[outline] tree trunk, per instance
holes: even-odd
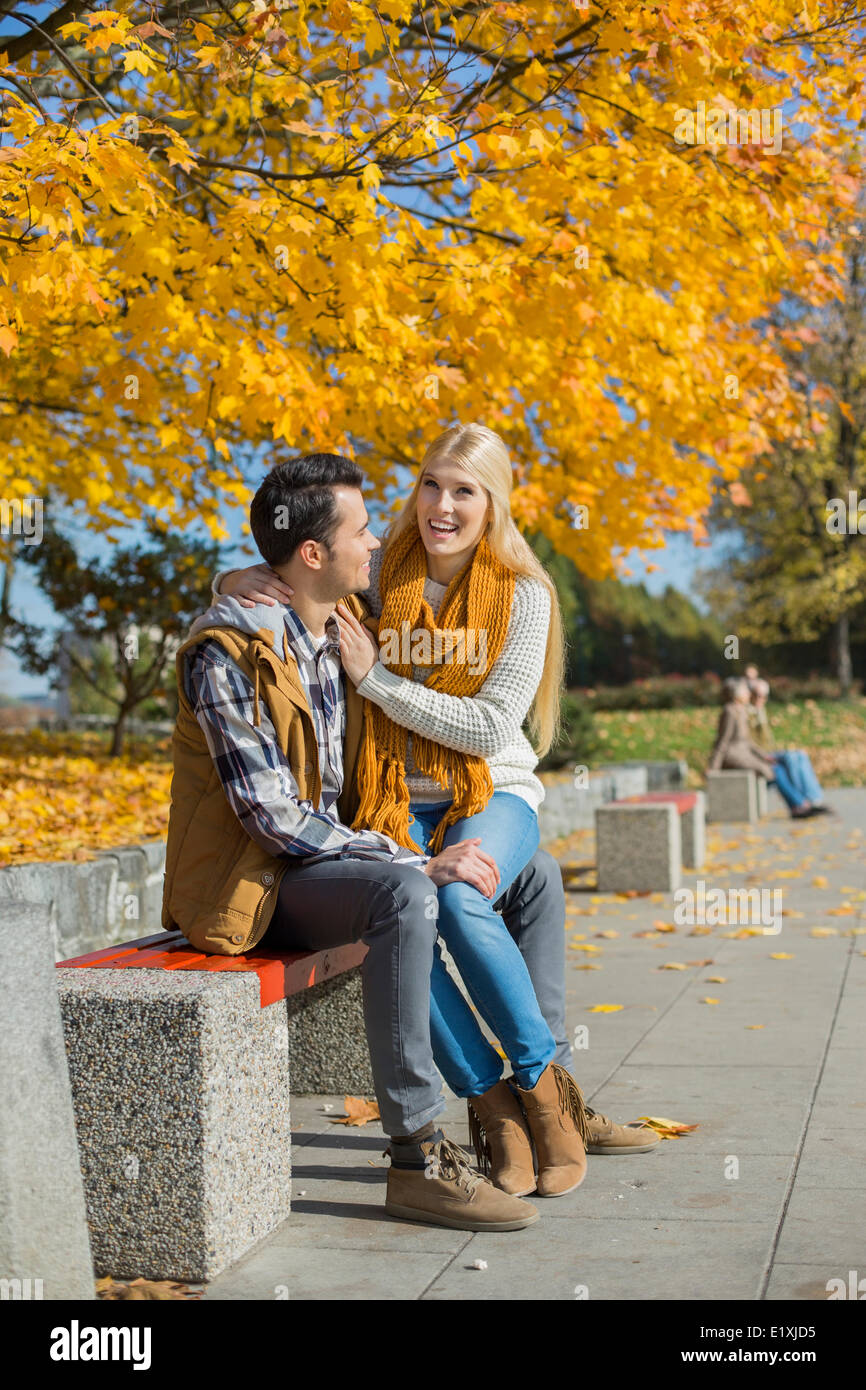
[[[836,672],[843,696],[847,696],[850,692],[853,677],[849,633],[849,618],[847,614],[843,614],[836,621],[834,632],[834,649]]]
[[[113,729],[111,746],[109,752],[109,757],[117,757],[122,756],[125,733],[126,723],[129,711],[126,709],[121,709]]]

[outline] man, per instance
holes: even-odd
[[[235,955],[261,945],[304,950],[362,939],[369,948],[362,969],[365,1021],[381,1120],[391,1139],[386,1211],[460,1229],[514,1230],[538,1220],[534,1207],[499,1190],[471,1169],[466,1155],[433,1124],[444,1105],[429,1038],[429,986],[436,936],[436,885],[461,879],[492,895],[497,867],[476,841],[464,841],[430,860],[376,832],[350,830],[355,811],[353,772],[361,729],[361,701],[341,676],[334,606],[342,598],[358,617],[365,612],[353,592],[368,587],[369,555],[380,543],[369,531],[358,466],[338,455],[312,455],[275,468],[267,475],[251,504],[251,529],[261,553],[293,590],[292,607],[244,606],[233,598],[221,598],[194,626],[176,656],[179,700],[162,921],[167,930],[179,927],[198,950]],[[560,973],[550,993],[564,993],[561,881],[551,904],[550,885],[560,877],[551,858],[540,853],[502,899],[503,916],[527,956],[543,956],[548,974]],[[563,1010],[556,1042],[566,1051]],[[555,931],[558,944],[545,952],[543,938]],[[593,1117],[605,1132],[606,1117]]]

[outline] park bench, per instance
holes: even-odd
[[[373,1094],[363,1017],[359,968],[368,948],[359,942],[323,951],[291,953],[256,949],[242,957],[201,954],[178,932],[163,932],[58,962],[58,986],[93,1258],[97,1274],[209,1282],[288,1217],[291,1206],[290,1093]]]
[[[706,798],[702,791],[657,791],[620,799],[612,805],[669,803],[675,806],[680,818],[682,863],[686,867],[697,869],[704,865],[705,851]]]
[[[680,885],[682,877],[681,812],[673,800],[665,799],[644,802],[631,800],[610,803],[595,810],[598,889],[603,892],[630,892],[675,891]]]
[[[714,823],[755,822],[767,813],[767,780],[750,769],[738,770],[727,769],[707,772],[707,821]]]

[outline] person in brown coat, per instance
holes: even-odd
[[[720,715],[716,738],[707,766],[707,771],[729,769],[752,770],[776,786],[788,806],[792,818],[803,818],[818,814],[817,808],[796,788],[783,764],[771,759],[761,747],[753,741],[749,719],[750,690],[748,682],[741,678],[731,677],[724,682],[723,697],[724,702]]]

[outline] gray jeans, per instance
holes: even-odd
[[[417,1130],[444,1110],[440,1076],[433,1059],[429,1030],[430,982],[436,937],[435,884],[416,868],[384,861],[345,858],[290,866],[282,880],[275,914],[260,945],[269,949],[315,950],[361,940],[369,948],[361,969],[365,1026],[382,1126],[388,1135],[404,1135]],[[540,849],[496,905],[524,957],[541,1009],[558,1045],[555,1060],[570,1070],[572,1057],[565,1030],[565,905],[559,866],[548,853]]]

